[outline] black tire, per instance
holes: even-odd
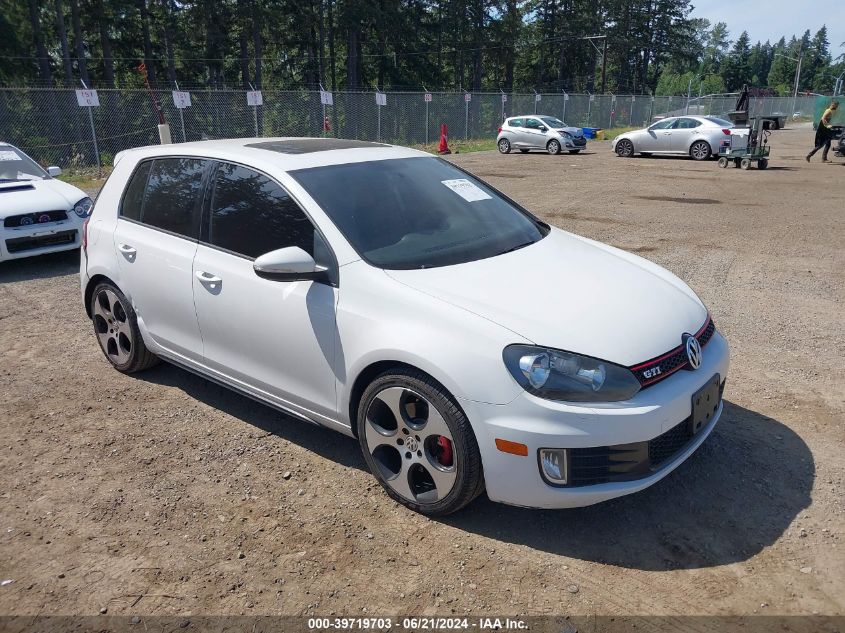
[[[693,143],[690,147],[689,154],[694,160],[701,161],[708,160],[712,155],[712,149],[707,141],[700,140]]]
[[[547,143],[546,148],[547,152],[552,155],[556,155],[560,154],[561,150],[561,146],[560,142],[555,139],[552,139]]]
[[[529,152],[529,150],[527,149],[520,149],[519,151],[524,154]]]
[[[767,169],[768,165],[768,160],[766,159],[760,159],[758,162],[758,169]]]
[[[91,297],[90,307],[95,336],[104,355],[113,367],[123,373],[130,374],[150,368],[159,362],[159,358],[148,350],[145,345],[138,327],[136,314],[126,296],[112,282],[101,282],[95,287]]]
[[[615,150],[618,156],[625,158],[633,157],[634,153],[634,148],[633,144],[630,140],[626,139],[621,139],[616,145]]]
[[[500,153],[505,154],[510,153],[511,149],[511,145],[507,138],[502,138],[497,142],[497,147]]]
[[[569,154],[574,155],[578,154],[581,150],[579,149],[575,149],[577,150],[568,150]]]
[[[454,398],[443,386],[423,372],[409,368],[398,368],[382,372],[365,390],[359,402],[356,421],[358,436],[364,458],[370,470],[391,498],[414,511],[430,516],[444,516],[460,510],[484,491],[484,482],[481,458],[476,438],[469,422]],[[393,489],[383,474],[383,462],[379,464],[370,450],[367,438],[368,413],[375,398],[390,388],[399,388],[421,396],[429,405],[434,405],[452,437],[455,479],[447,495],[432,502],[420,502],[406,498]],[[394,450],[393,435],[387,435],[384,446]],[[400,434],[397,426],[395,437],[407,437]],[[398,452],[400,463],[404,457]]]

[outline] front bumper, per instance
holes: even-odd
[[[724,382],[729,368],[729,348],[726,340],[717,331],[705,348],[701,367],[694,371],[682,370],[665,380],[641,391],[629,402],[586,406],[545,400],[523,393],[506,406],[472,402],[461,402],[473,423],[482,456],[487,493],[491,500],[518,506],[545,508],[559,508],[585,506],[639,491],[659,481],[687,459],[706,439],[720,418],[723,408],[722,403],[704,428],[684,442],[656,468],[629,480],[564,487],[549,485],[541,475],[538,456],[539,448],[587,449],[649,442],[674,430],[691,416],[693,395],[717,373]],[[499,451],[494,441],[498,438],[528,446],[527,457]]]
[[[29,257],[42,254],[79,248],[81,241],[81,232],[84,221],[70,211],[68,219],[62,221],[43,224],[34,224],[23,227],[7,228],[0,226],[0,261]]]

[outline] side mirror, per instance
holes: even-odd
[[[542,132],[547,132],[548,130],[548,128],[544,126],[540,126],[539,130]]]
[[[269,252],[257,258],[254,262],[253,268],[258,276],[279,281],[292,281],[305,280],[320,281],[327,280],[327,268],[316,264],[315,260],[300,247],[287,247]]]
[[[51,166],[47,168],[47,173],[52,177],[58,177],[62,172],[61,168],[57,166]]]

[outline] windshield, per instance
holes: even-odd
[[[730,121],[713,116],[708,116],[707,119],[712,122],[721,127],[726,128],[733,128],[734,124]]]
[[[22,152],[16,148],[11,146],[0,146],[0,182],[7,182],[21,180],[43,179],[47,176],[46,172],[31,159]]]
[[[557,118],[548,116],[544,116],[540,118],[550,127],[553,128],[560,128],[567,127],[565,123],[561,120]]]
[[[362,257],[374,266],[387,269],[414,269],[453,265],[495,256],[529,245],[543,238],[548,232],[548,228],[479,180],[441,159],[417,157],[317,167],[289,172],[317,202]]]

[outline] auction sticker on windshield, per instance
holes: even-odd
[[[444,185],[452,190],[466,200],[470,202],[488,199],[492,198],[480,188],[473,183],[466,179],[453,179],[441,181]]]
[[[16,161],[20,160],[19,156],[15,152],[11,151],[0,151],[0,161]]]

